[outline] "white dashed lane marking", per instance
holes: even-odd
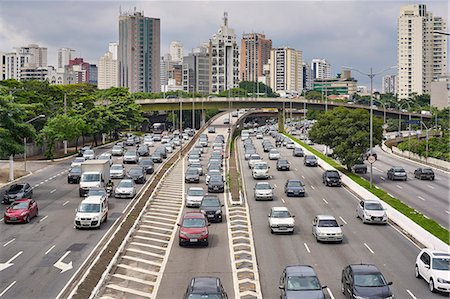
[[[327,200],[325,198],[321,199],[326,203],[324,204],[329,204]]]
[[[0,293],[0,297],[1,297],[12,287],[16,284],[16,281],[13,281],[4,291]]]
[[[56,193],[56,189],[54,189],[50,191],[50,194],[54,193],[55,191]]]
[[[434,186],[428,185],[426,186],[431,189],[435,189]]]
[[[423,201],[425,201],[425,199],[423,197],[419,196],[418,197],[419,199]]]
[[[414,299],[417,299],[417,297],[415,297],[413,293],[409,290],[408,289],[406,290],[409,295]]]
[[[450,211],[448,211],[446,210],[445,212],[450,215]]]
[[[7,242],[2,246],[5,247],[10,244],[16,240],[14,237],[13,239]]]
[[[67,205],[70,201],[67,201],[63,203],[63,206]]]
[[[307,244],[305,242],[304,245],[308,253],[312,253],[311,252]]]
[[[315,187],[311,185],[311,187],[314,191],[315,189]]]
[[[302,175],[302,178],[305,179],[305,176]]]
[[[386,180],[383,176],[380,176],[380,177],[383,181]]]
[[[340,215],[339,217],[340,219],[344,224],[348,224],[347,223],[344,219],[344,217],[343,219]]]
[[[48,215],[46,216],[41,219],[40,219],[39,223],[43,221],[48,218]]]
[[[374,253],[374,252],[365,242],[364,245],[373,255]]]
[[[55,248],[55,245],[51,246],[45,253],[46,256],[51,250],[53,250]]]
[[[281,200],[284,204],[285,202],[285,201],[282,197]]]
[[[403,187],[399,185],[396,185],[397,188],[402,189],[403,189]]]

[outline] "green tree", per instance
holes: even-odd
[[[305,98],[308,100],[321,100],[322,98],[322,93],[318,91],[311,90],[306,93]]]
[[[319,115],[317,123],[311,129],[309,135],[312,141],[326,145],[333,149],[333,156],[338,159],[349,169],[361,159],[361,155],[370,147],[369,140],[370,115],[368,111],[364,109],[350,109],[343,107],[339,107]],[[373,117],[373,145],[381,144],[382,136],[382,125],[383,121],[379,118]]]
[[[246,92],[245,96],[252,95],[256,95],[259,90],[260,97],[262,94],[266,94],[268,98],[269,97],[279,97],[279,95],[278,94],[273,92],[272,88],[261,82],[247,81],[241,81],[239,84],[239,88],[245,90]]]

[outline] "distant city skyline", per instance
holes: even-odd
[[[376,72],[397,64],[397,20],[402,4],[425,3],[429,11],[448,20],[449,10],[448,1],[422,1],[418,2],[404,1],[329,1],[294,1],[282,2],[264,1],[260,2],[250,1],[233,2],[229,1],[127,2],[52,2],[34,1],[0,2],[0,51],[9,52],[14,48],[34,44],[48,48],[48,65],[57,66],[57,49],[66,47],[76,50],[76,55],[91,63],[97,63],[107,50],[109,42],[119,41],[118,20],[119,12],[136,10],[144,12],[145,16],[161,19],[161,56],[169,52],[169,46],[172,41],[180,41],[184,47],[184,55],[190,53],[192,49],[209,40],[222,24],[223,12],[228,12],[229,26],[234,29],[240,42],[243,33],[262,33],[272,40],[273,48],[286,46],[303,51],[304,60],[309,63],[315,58],[325,58],[332,66],[332,76],[341,73],[341,66],[349,66],[369,73],[371,66]],[[358,85],[369,85],[368,78],[352,71],[352,76],[359,80]],[[382,74],[374,80],[375,89],[380,90]],[[384,74],[396,74],[395,70]]]

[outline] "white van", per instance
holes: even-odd
[[[108,214],[108,201],[106,195],[97,195],[93,196],[89,196],[82,201],[79,206],[76,210],[76,214],[74,222],[76,228],[100,228],[101,224],[107,220]]]

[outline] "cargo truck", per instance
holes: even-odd
[[[107,187],[107,184],[111,182],[110,175],[110,162],[107,160],[87,160],[81,164],[81,176],[79,184],[79,196],[82,197],[86,196],[90,188],[96,187],[105,188]]]

